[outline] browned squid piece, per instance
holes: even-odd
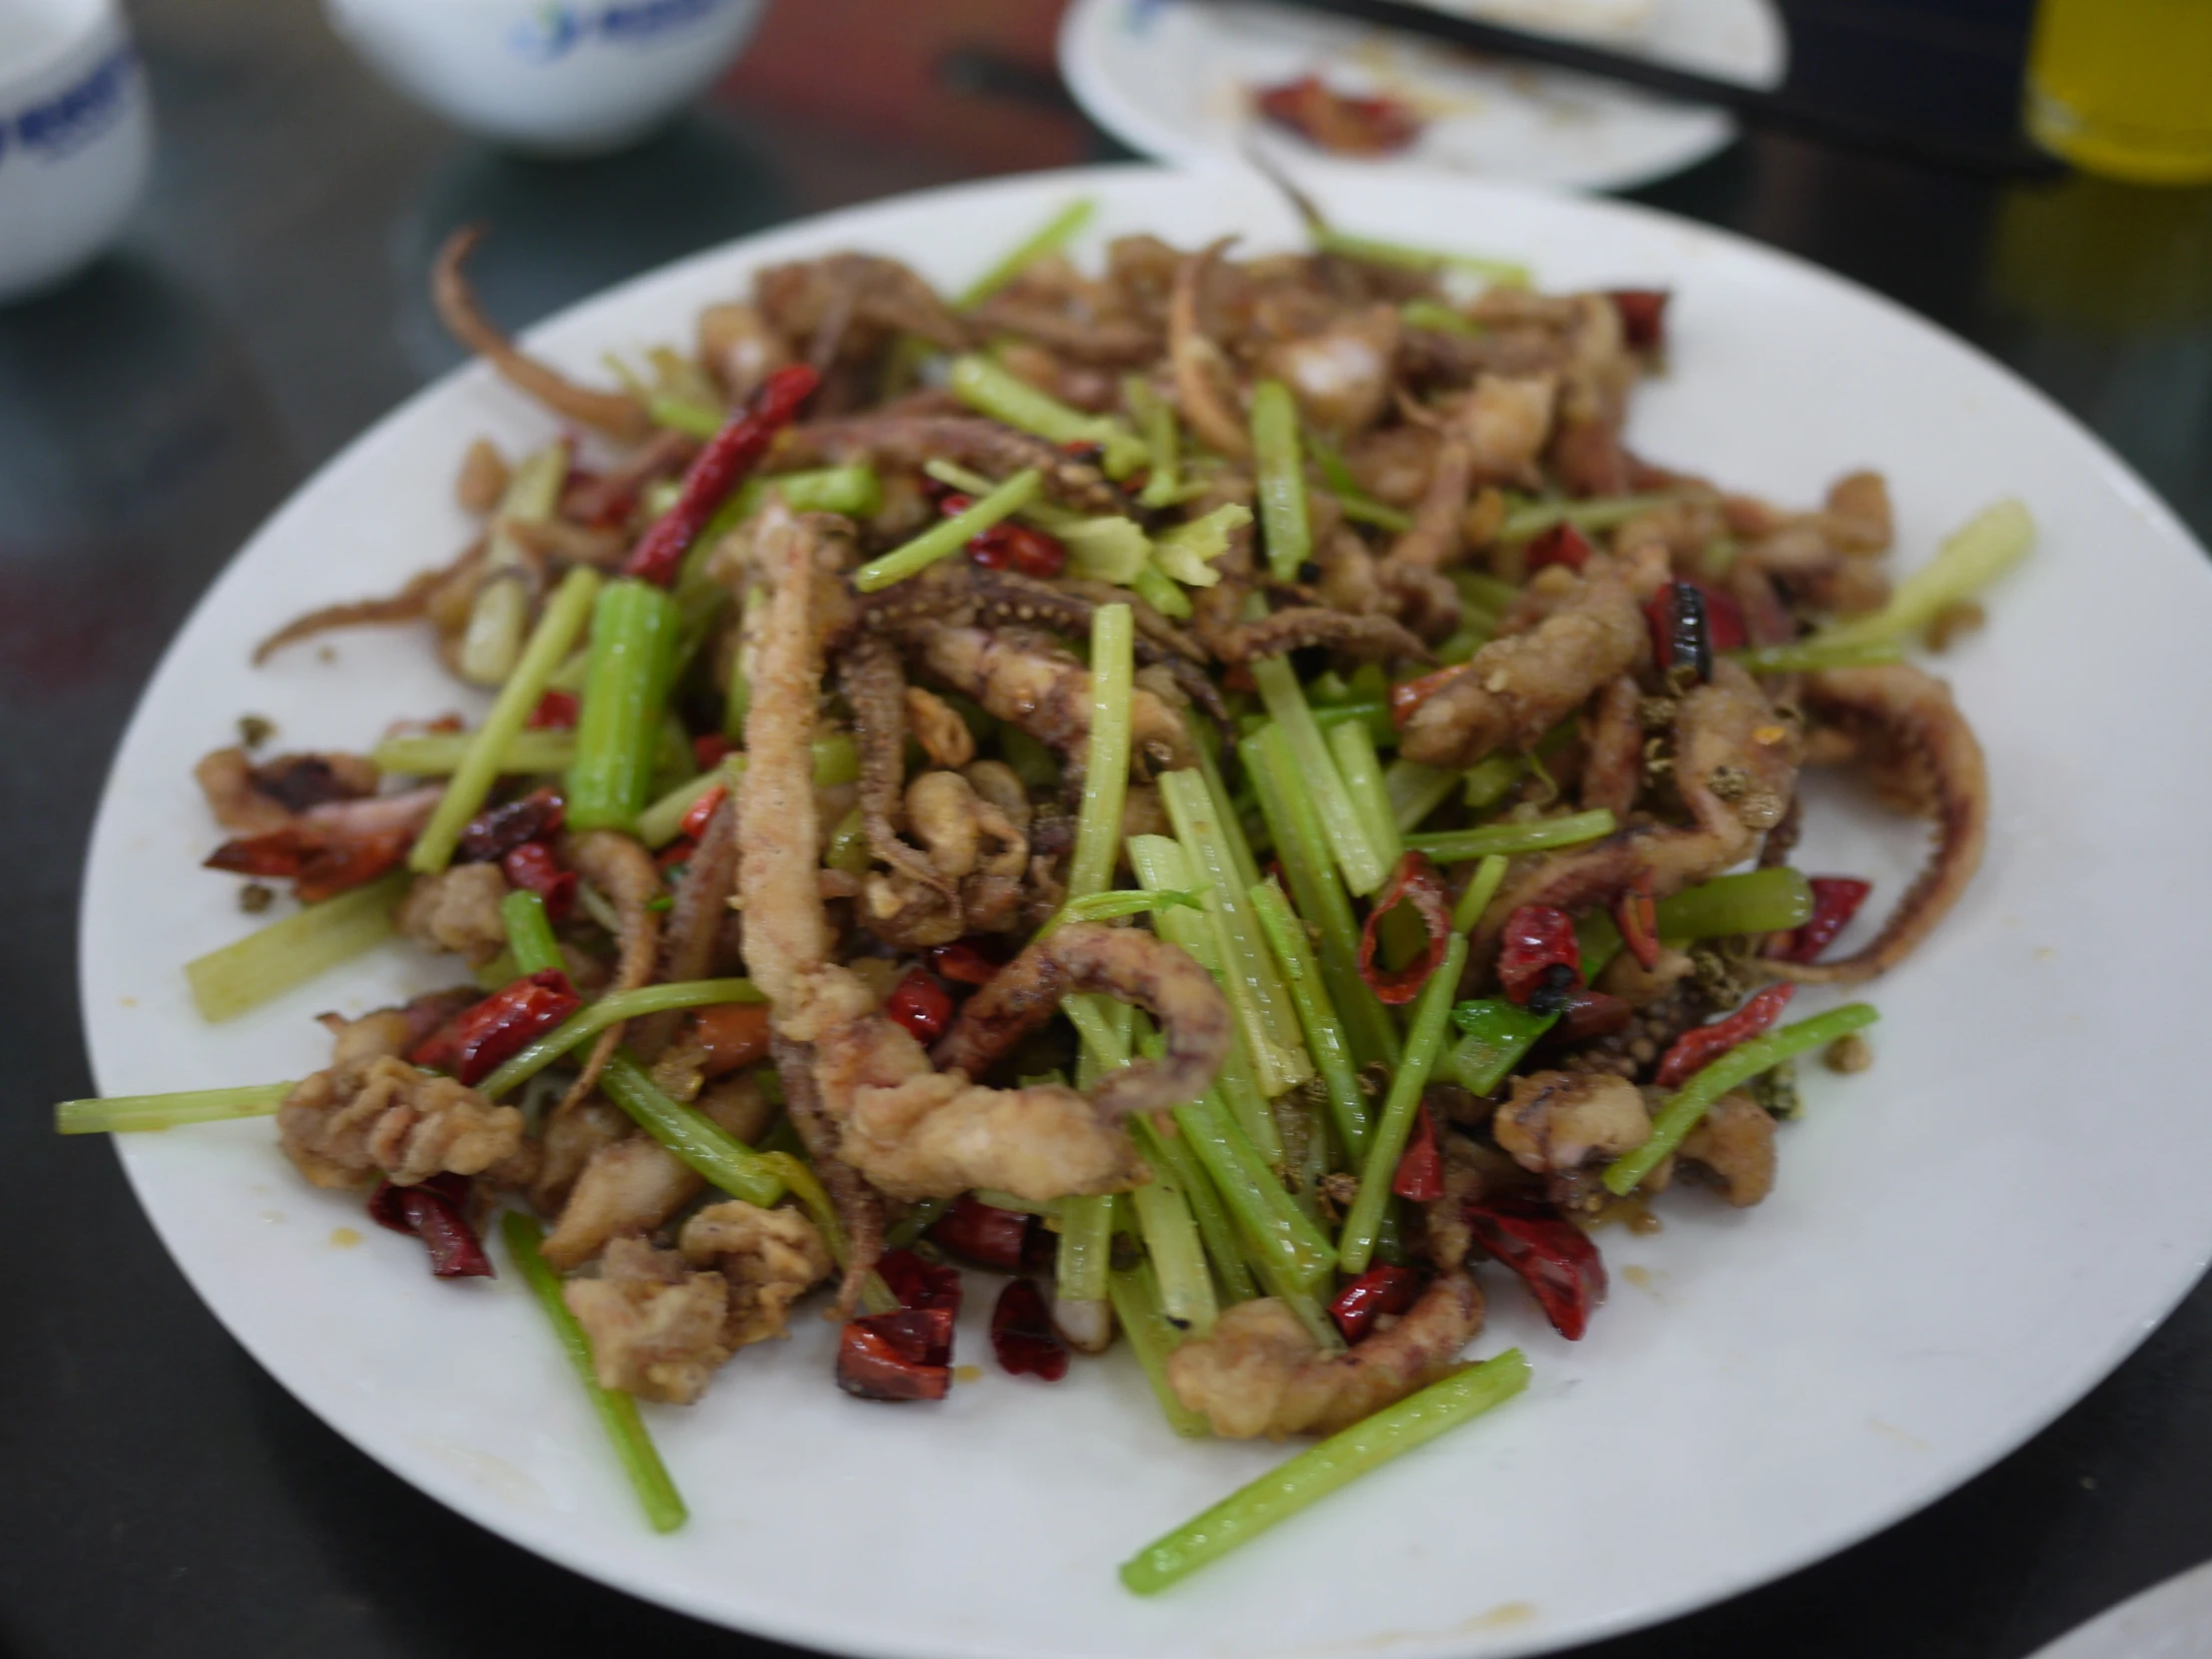
[[[1805,698],[1809,714],[1852,739],[1887,802],[1935,822],[1937,839],[1929,863],[1900,900],[1876,937],[1861,949],[1839,960],[1809,963],[1768,960],[1760,965],[1779,976],[1812,983],[1854,983],[1869,979],[1898,964],[1920,944],[1958,900],[1980,864],[1988,829],[1989,793],[1981,747],[1941,681],[1906,664],[1830,671],[1806,677]]]
[[[866,981],[835,960],[818,881],[819,834],[811,787],[811,754],[821,661],[813,617],[812,533],[808,525],[772,508],[758,548],[775,590],[765,621],[747,727],[749,774],[741,800],[741,887],[747,919],[746,953],[754,978],[769,998],[790,1086],[795,1071],[819,1091],[821,1121],[834,1131],[837,1155],[881,1192],[900,1198],[947,1196],[978,1186],[999,1188],[1032,1200],[1122,1190],[1144,1170],[1120,1121],[1127,1111],[1187,1099],[1194,1078],[1212,1076],[1229,1040],[1227,1005],[1205,974],[1165,944],[1123,945],[1086,956],[1094,931],[1069,927],[1031,949],[1071,988],[1156,998],[1170,1057],[1119,1071],[1091,1095],[1052,1085],[998,1091],[975,1084],[960,1070],[939,1072],[910,1033],[881,1012]],[[1010,997],[1041,969],[1016,965],[1002,973]],[[1139,970],[1128,970],[1131,949],[1145,952]]]
[[[1477,652],[1463,671],[1416,707],[1402,730],[1401,754],[1408,760],[1439,767],[1465,767],[1504,747],[1529,748],[1598,689],[1634,668],[1648,650],[1648,631],[1642,607],[1669,578],[1665,559],[1654,546],[1621,559],[1596,554],[1550,614],[1525,631],[1494,638]]]
[[[1586,845],[1518,861],[1474,930],[1470,948],[1470,970],[1487,970],[1507,917],[1522,904],[1544,904],[1572,911],[1613,902],[1641,873],[1651,874],[1656,895],[1664,897],[1710,878],[1752,856],[1762,836],[1782,824],[1793,796],[1804,743],[1796,723],[1777,712],[1754,679],[1730,661],[1716,662],[1712,682],[1692,688],[1677,705],[1670,773],[1686,822],[1637,825]]]
[[[769,267],[754,277],[754,305],[772,330],[797,354],[827,375],[872,362],[901,335],[914,335],[948,352],[964,349],[973,336],[970,328],[917,274],[898,262],[877,256],[842,252],[816,260]]]
[[[1436,1279],[1396,1324],[1345,1354],[1326,1354],[1285,1303],[1270,1297],[1236,1304],[1221,1315],[1210,1335],[1184,1343],[1167,1362],[1168,1382],[1184,1405],[1205,1415],[1213,1432],[1228,1439],[1333,1433],[1449,1375],[1483,1323],[1484,1303],[1480,1289],[1464,1272],[1453,1272]]]

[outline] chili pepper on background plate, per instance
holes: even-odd
[[[583,1005],[565,973],[549,969],[519,978],[464,1010],[424,1040],[407,1056],[413,1064],[447,1071],[465,1086],[473,1086],[530,1042],[562,1023]]]
[[[1526,1199],[1501,1195],[1466,1203],[1462,1212],[1477,1245],[1524,1281],[1559,1336],[1577,1342],[1585,1333],[1589,1316],[1606,1299],[1607,1278],[1599,1252],[1588,1236],[1549,1205]]]
[[[1685,1031],[1666,1051],[1653,1078],[1658,1087],[1673,1088],[1731,1049],[1774,1026],[1797,989],[1796,983],[1785,981],[1770,985],[1753,994],[1739,1009],[1720,1020]]]
[[[687,471],[675,503],[647,531],[624,565],[624,574],[667,588],[675,580],[686,553],[722,504],[757,465],[782,429],[790,423],[821,381],[817,370],[802,363],[777,369],[767,377],[746,410],[732,419],[700,452]]]

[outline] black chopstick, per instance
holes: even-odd
[[[1332,15],[1488,54],[1536,62],[1633,86],[1677,100],[1723,108],[1749,126],[1987,178],[2058,178],[2065,165],[2017,140],[1987,141],[1898,124],[1873,116],[1810,103],[1785,91],[1769,91],[1570,40],[1506,27],[1398,0],[1273,0],[1278,4]]]

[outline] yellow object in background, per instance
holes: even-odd
[[[2090,172],[2142,183],[2175,185],[2212,182],[2212,0],[2042,0],[2037,12],[2028,70],[2027,123],[2037,143]]]

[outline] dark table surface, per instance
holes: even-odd
[[[497,223],[480,275],[494,308],[520,322],[679,255],[800,215],[940,182],[1117,155],[1057,94],[1047,0],[782,0],[755,49],[705,110],[631,155],[572,167],[508,160],[441,128],[367,80],[300,0],[132,0],[163,128],[157,184],[124,246],[62,294],[0,314],[0,774],[13,874],[0,998],[8,1023],[0,1186],[19,1252],[0,1299],[14,1338],[0,1367],[0,1651],[24,1659],[312,1653],[323,1659],[563,1653],[601,1642],[666,1659],[759,1645],[601,1589],[501,1542],[418,1495],[342,1442],[268,1379],[207,1316],[149,1233],[105,1144],[50,1136],[50,1102],[89,1092],[72,983],[81,852],[109,755],[158,652],[213,576],[263,518],[350,436],[456,359],[420,298],[427,252],[457,222]],[[2152,193],[2088,180],[2005,188],[1761,138],[1639,197],[1806,256],[1882,289],[2009,362],[2111,442],[2205,536],[2212,531],[2212,192]],[[1914,1519],[1779,1584],[1600,1650],[1623,1659],[1696,1652],[2011,1657],[2212,1551],[2212,1292],[2199,1289],[2117,1374],[2020,1451]],[[1962,124],[2003,122],[2015,97],[2021,24],[2016,0],[1792,0],[1799,83],[1812,92]]]

